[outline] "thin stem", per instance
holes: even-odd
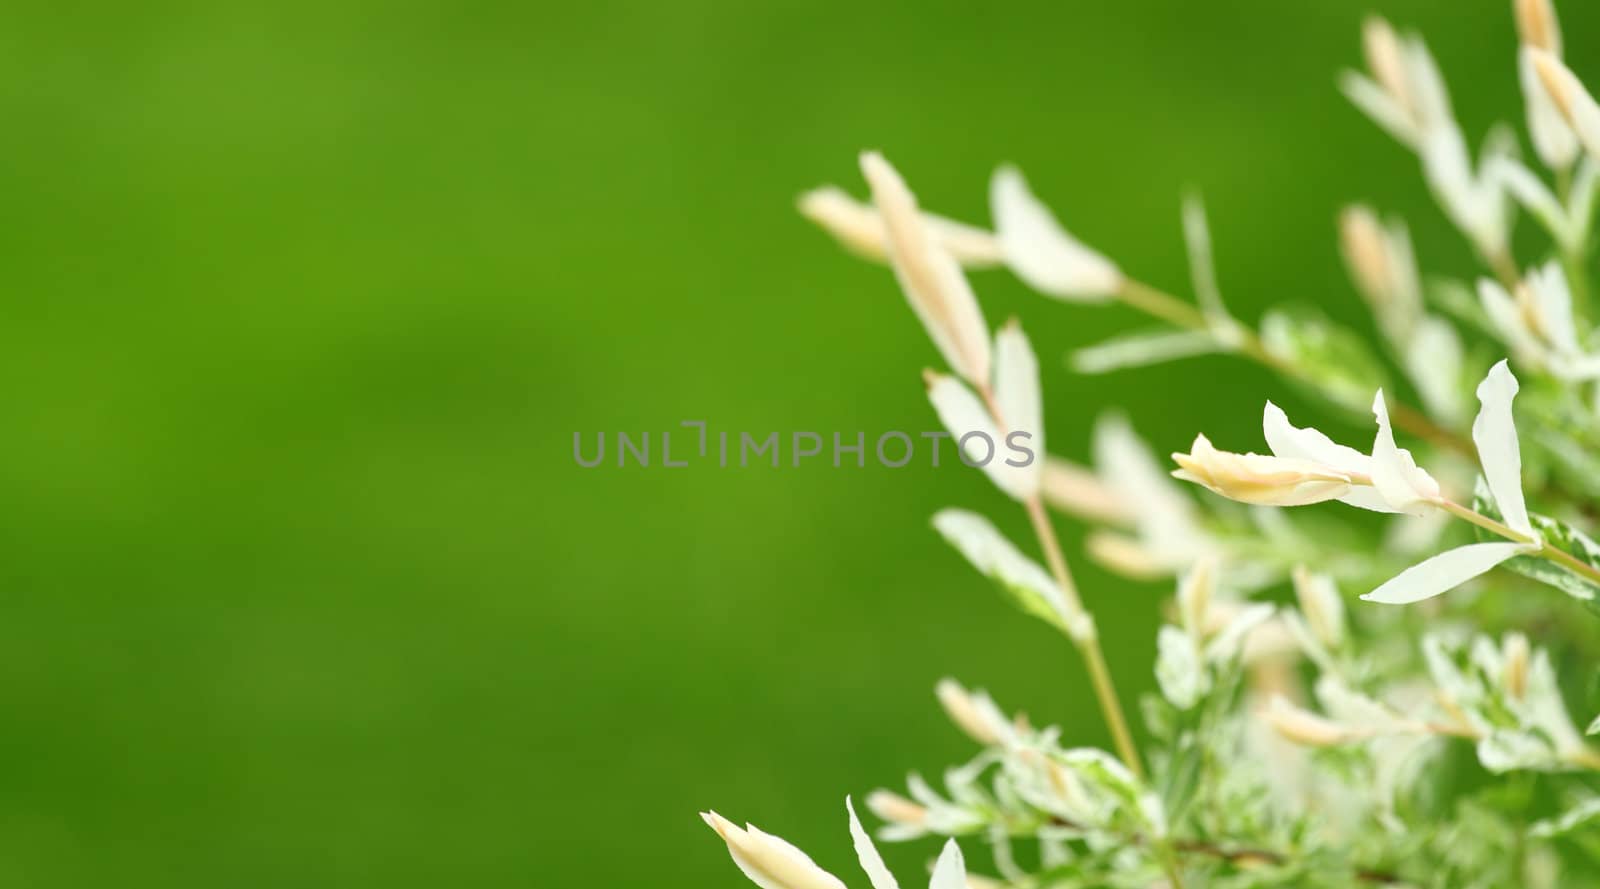
[[[1116,295],[1123,303],[1144,313],[1187,329],[1209,331],[1211,327],[1204,315],[1195,307],[1167,293],[1137,280],[1125,279]],[[1447,448],[1470,456],[1475,453],[1472,444],[1461,436],[1436,424],[1422,412],[1403,404],[1390,401],[1389,407],[1393,421],[1398,427],[1439,447]],[[1265,367],[1312,386],[1317,382],[1303,369],[1270,352],[1256,333],[1243,325],[1235,324],[1232,331],[1238,353]]]
[[[1098,701],[1120,758],[1133,774],[1142,780],[1145,776],[1142,764],[1135,746],[1096,632],[1071,637],[1085,662]],[[1040,498],[1036,495],[1025,500],[1025,506],[1052,574],[1067,600],[1070,607],[1077,611],[1083,611],[1080,598],[1067,566],[1057,537]]]
[[[1595,583],[1600,585],[1600,570],[1551,545],[1547,541],[1537,555],[1561,565],[1571,571]]]
[[[1063,552],[1040,496],[1036,493],[1023,502],[1051,572],[1065,599],[1069,612],[1086,616],[1091,630],[1086,633],[1067,633],[1083,658],[1099,704],[1120,758],[1133,774],[1143,780],[1145,773],[1132,737],[1090,615],[1085,608],[1064,557]],[[992,387],[979,381],[976,385],[979,396],[997,427],[1004,430],[1009,428]]]
[[[1563,267],[1572,295],[1573,304],[1580,319],[1587,320],[1594,317],[1594,309],[1584,257],[1580,254],[1569,253],[1564,251],[1562,257]]]
[[[1561,251],[1564,268],[1572,293],[1574,306],[1579,318],[1586,321],[1592,319],[1596,308],[1593,304],[1586,266],[1586,250],[1587,235],[1592,219],[1586,218],[1577,221],[1585,235],[1581,244],[1571,245]],[[1575,193],[1575,180],[1570,168],[1559,168],[1555,175],[1558,192],[1569,212],[1578,197]]]
[[[1167,845],[1173,852],[1210,857],[1244,868],[1263,865],[1281,865],[1289,861],[1289,857],[1283,853],[1267,849],[1225,846],[1211,841],[1178,839],[1168,841]],[[1364,882],[1387,883],[1396,883],[1400,880],[1399,876],[1391,872],[1368,868],[1357,868],[1354,873],[1357,879]],[[1082,826],[1068,819],[1053,815],[1051,822],[1056,825],[1081,830]],[[1134,834],[1127,838],[1135,845],[1149,846],[1151,841],[1142,835]]]
[[[1193,329],[1208,329],[1204,315],[1195,307],[1173,296],[1134,279],[1125,279],[1117,295],[1124,303],[1145,313],[1168,321],[1177,326]]]
[[[1513,529],[1501,522],[1481,514],[1470,508],[1442,498],[1437,504],[1448,513],[1509,540],[1519,543],[1535,543],[1536,539]],[[1553,546],[1547,541],[1539,540],[1539,549],[1528,554],[1553,562],[1595,583],[1600,585],[1600,570]]]
[[[1484,260],[1501,284],[1509,293],[1515,293],[1520,283],[1520,276],[1516,264],[1508,250],[1493,256],[1486,256]]]
[[[1161,856],[1163,869],[1167,876],[1171,889],[1184,889],[1184,882],[1182,876],[1181,864],[1174,848],[1168,846],[1163,848]]]

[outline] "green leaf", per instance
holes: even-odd
[[[1275,357],[1296,369],[1315,394],[1348,409],[1363,413],[1368,410],[1375,390],[1385,387],[1386,377],[1379,360],[1369,347],[1365,339],[1348,329],[1337,325],[1311,308],[1296,308],[1271,310],[1262,320],[1261,335],[1265,349]]]
[[[1593,611],[1600,614],[1600,586],[1552,561],[1528,555],[1514,557],[1501,566],[1524,576],[1553,587],[1586,604]],[[1600,545],[1581,531],[1556,519],[1530,512],[1530,521],[1543,537],[1547,545],[1560,550],[1588,565],[1600,568]],[[1481,476],[1474,494],[1474,510],[1499,522],[1502,517]],[[1497,540],[1501,538],[1484,529],[1477,529],[1479,540]]]

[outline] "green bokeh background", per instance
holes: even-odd
[[[709,806],[791,838],[840,875],[853,875],[841,799],[969,756],[930,696],[939,675],[956,675],[1086,744],[1106,743],[1080,669],[1058,636],[1010,610],[928,530],[931,512],[952,504],[987,511],[1021,538],[1022,516],[975,472],[955,468],[578,469],[572,433],[663,431],[691,418],[731,431],[932,429],[917,371],[938,359],[883,269],[847,256],[792,212],[798,191],[831,180],[860,193],[856,152],[882,147],[935,209],[981,223],[992,166],[1015,160],[1078,233],[1154,284],[1185,288],[1177,199],[1191,185],[1208,197],[1224,293],[1245,318],[1290,298],[1365,327],[1333,248],[1335,209],[1361,197],[1409,216],[1425,266],[1464,273],[1471,265],[1428,201],[1411,159],[1358,117],[1334,90],[1334,72],[1357,61],[1361,3],[1266,0],[977,3],[96,3],[23,0],[0,26],[0,273],[5,279],[0,430],[3,725],[0,729],[0,885],[39,887],[740,886],[742,880],[694,812]],[[991,321],[1020,314],[1043,357],[1051,449],[1082,459],[1094,415],[1120,405],[1163,451],[1205,429],[1222,443],[1250,447],[1264,396],[1316,413],[1260,371],[1220,357],[1091,380],[1067,374],[1061,355],[1138,322],[1126,311],[1049,304],[1001,272],[974,278]],[[1429,34],[1475,142],[1494,118],[1519,121],[1509,3],[1394,1],[1383,11]],[[1121,582],[1083,562],[1077,525],[1061,522],[1126,698],[1146,690],[1161,588]],[[1600,12],[1565,3],[1569,44],[1595,47]],[[909,876],[934,849],[918,845],[890,853]]]

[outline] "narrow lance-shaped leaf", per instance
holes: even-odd
[[[884,221],[891,264],[908,301],[951,369],[974,385],[988,382],[991,364],[989,333],[978,302],[958,264],[931,234],[923,220],[914,196],[896,170],[879,154],[870,151],[861,156],[861,168],[872,190],[874,201]]]
[[[925,376],[928,397],[942,423],[956,441],[965,462],[978,467],[1007,495],[1019,502],[1037,494],[1042,451],[1035,452],[1030,460],[1008,444],[1005,434],[995,422],[986,406],[972,390],[953,377],[929,372]]]
[[[1011,270],[1029,286],[1049,296],[1077,302],[1105,302],[1121,287],[1122,275],[1113,263],[1075,239],[1064,229],[1045,205],[1034,196],[1020,172],[1010,166],[997,169],[991,183],[991,208],[1002,249]]]
[[[862,869],[867,874],[873,889],[899,889],[898,883],[888,869],[870,837],[862,826],[853,806],[851,799],[847,796],[846,803],[852,840]]]
[[[1521,575],[1555,588],[1586,604],[1591,611],[1600,616],[1600,586],[1552,561],[1530,555],[1520,555],[1504,563],[1504,567]],[[1529,517],[1531,525],[1545,545],[1561,550],[1583,563],[1600,570],[1600,544],[1578,529],[1556,519],[1533,513]],[[1480,480],[1473,506],[1476,511],[1492,519],[1503,520],[1499,510],[1486,485]],[[1499,539],[1483,529],[1477,529],[1480,540]]]
[[[1038,493],[1044,464],[1045,438],[1038,362],[1031,344],[1017,321],[1013,319],[1004,325],[995,338],[994,392],[1005,436],[1003,454],[995,457],[1004,465],[1008,460],[1026,465],[1008,467],[1017,478],[1016,487],[1028,498]],[[1028,450],[1032,457],[1023,457],[1017,448]]]
[[[1518,383],[1503,360],[1493,366],[1476,391],[1482,407],[1473,424],[1472,432],[1486,481],[1506,524],[1514,530],[1529,536],[1537,536],[1528,519],[1522,488],[1520,447],[1512,413],[1512,402],[1519,389]]]
[[[1075,351],[1070,355],[1070,364],[1075,371],[1085,374],[1100,374],[1123,369],[1152,365],[1185,358],[1215,353],[1224,348],[1210,331],[1172,330],[1161,330],[1153,332],[1130,334],[1113,338]]]
[[[1087,615],[1073,604],[1044,569],[1023,554],[982,516],[965,510],[945,509],[934,515],[933,524],[946,541],[955,546],[979,572],[998,582],[1024,611],[1042,619],[1072,636],[1079,637],[1094,631]]]

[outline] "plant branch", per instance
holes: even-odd
[[[1052,575],[1072,612],[1086,616],[1091,630],[1087,633],[1067,633],[1084,660],[1096,697],[1120,758],[1133,774],[1143,780],[1145,774],[1110,672],[1105,660],[1091,616],[1084,606],[1065,559],[1060,543],[1039,495],[1035,493],[1023,502]],[[988,413],[1000,429],[1009,429],[991,386],[979,382],[976,387]]]
[[[1171,840],[1167,845],[1176,852],[1213,858],[1232,864],[1247,867],[1253,865],[1284,865],[1290,861],[1289,856],[1276,851],[1250,847],[1234,847],[1204,840],[1179,840]],[[1357,879],[1366,882],[1389,884],[1401,882],[1401,878],[1392,872],[1370,868],[1357,868],[1354,872]],[[1058,816],[1051,816],[1051,824],[1074,830],[1084,830],[1083,826]],[[1150,840],[1142,835],[1134,834],[1127,838],[1135,845],[1146,846],[1150,844]]]
[[[1165,292],[1134,279],[1126,279],[1116,295],[1125,305],[1183,328],[1200,331],[1212,331],[1212,326],[1197,308]],[[1472,443],[1456,433],[1437,424],[1422,412],[1405,404],[1390,401],[1389,407],[1393,420],[1398,427],[1437,446],[1471,456],[1475,453]],[[1263,366],[1315,388],[1318,384],[1305,370],[1269,351],[1256,333],[1243,325],[1235,323],[1230,331],[1236,338],[1234,345],[1236,352]]]
[[[1550,561],[1600,586],[1600,570],[1543,540],[1536,539],[1513,529],[1499,521],[1483,515],[1472,509],[1442,497],[1436,504],[1450,514],[1514,542],[1528,544],[1539,543],[1539,548],[1528,553],[1532,556]]]
[[[1074,636],[1073,640],[1083,658],[1101,709],[1120,757],[1133,774],[1143,780],[1145,774],[1098,638],[1098,632],[1094,631],[1081,638]],[[1025,500],[1025,506],[1052,574],[1071,605],[1082,611],[1081,600],[1066,563],[1057,537],[1040,498],[1036,495]]]

